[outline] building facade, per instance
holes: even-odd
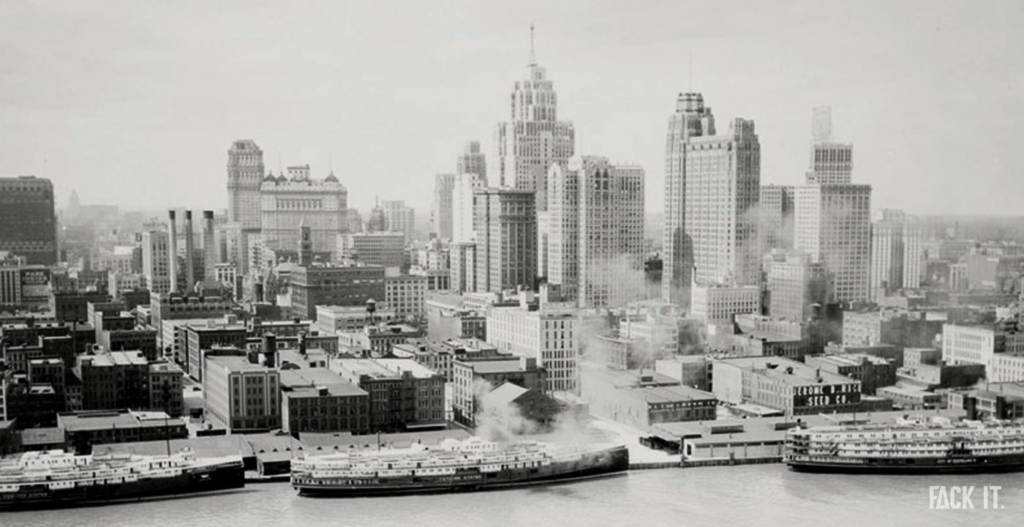
[[[260,189],[264,174],[263,153],[253,140],[245,139],[234,142],[228,153],[227,171],[228,175],[227,187],[228,193],[228,221],[238,223],[245,230],[259,230],[261,226],[261,202]]]
[[[0,178],[0,251],[8,251],[24,258],[29,265],[52,265],[58,262],[57,226],[54,209],[54,189],[50,180],[33,176],[21,176],[16,178]]]
[[[885,209],[880,211],[871,226],[871,256],[870,289],[872,298],[876,298],[878,294],[887,294],[903,289],[916,289],[920,286],[923,256],[922,245],[922,232],[920,226],[910,221],[903,211]]]
[[[532,289],[537,275],[537,238],[535,196],[533,190],[503,189],[480,189],[475,193],[476,204],[474,215],[474,223],[477,234],[476,257],[476,291],[498,292],[513,289],[520,286]]]
[[[276,178],[269,174],[262,182],[260,188],[260,222],[264,245],[276,249],[288,249],[298,246],[299,226],[310,227],[314,251],[335,252],[338,233],[347,232],[348,224],[347,208],[348,192],[332,173],[322,180],[311,179],[308,165],[297,167],[287,167],[289,178],[281,175]]]

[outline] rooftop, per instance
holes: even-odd
[[[226,370],[234,372],[262,372],[271,371],[274,369],[266,367],[261,364],[254,364],[249,361],[248,357],[242,356],[232,356],[206,355],[206,362],[212,366],[215,365]]]
[[[767,377],[784,382],[793,386],[817,385],[823,382],[831,384],[844,384],[856,382],[845,376],[813,368],[803,363],[779,357],[737,357],[722,359],[715,362],[719,364],[724,364],[756,372]]]
[[[105,430],[115,428],[125,429],[132,428],[174,426],[184,426],[184,422],[177,418],[170,418],[166,413],[160,412],[103,411],[86,412],[58,414],[58,424],[68,432],[99,430]]]
[[[383,358],[376,361],[391,370],[401,374],[406,371],[411,372],[414,378],[432,378],[438,376],[439,373],[427,367],[422,365],[411,359],[399,359]]]
[[[305,370],[287,370],[281,372],[281,386],[286,387],[291,387],[293,391],[282,391],[282,396],[288,398],[309,396],[308,389],[326,388],[331,396],[350,396],[367,395],[366,391],[340,377],[335,373],[325,369],[309,369]]]

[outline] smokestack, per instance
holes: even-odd
[[[186,283],[185,288],[186,292],[195,285],[194,260],[193,262],[194,247],[192,215],[191,210],[185,210],[185,269]]]
[[[168,210],[168,217],[169,236],[168,259],[168,265],[170,285],[169,292],[173,292],[177,291],[178,279],[177,256],[177,237],[176,214],[174,210]]]
[[[215,267],[217,252],[214,236],[214,213],[210,209],[203,212],[203,238],[204,270],[204,283],[212,286],[216,285]]]

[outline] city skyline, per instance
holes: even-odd
[[[491,163],[496,149],[493,124],[507,118],[507,95],[529,63],[529,26],[536,23],[536,62],[547,71],[559,95],[559,117],[576,125],[576,155],[605,155],[615,162],[635,162],[647,170],[647,212],[660,212],[664,201],[664,125],[678,93],[692,89],[711,99],[719,116],[754,120],[762,146],[762,184],[801,184],[805,172],[810,108],[833,106],[837,141],[855,143],[857,181],[873,186],[872,208],[901,208],[910,213],[1009,214],[1024,188],[1005,155],[1023,136],[1015,126],[1024,107],[1014,96],[1013,65],[1021,62],[1022,37],[1012,30],[1024,16],[1022,8],[1009,2],[978,10],[965,3],[947,4],[944,9],[917,11],[909,3],[875,9],[793,2],[759,13],[733,4],[711,7],[694,4],[635,8],[622,4],[591,11],[578,4],[558,13],[528,5],[509,9],[470,10],[457,1],[443,8],[361,12],[349,6],[302,9],[266,4],[190,17],[191,10],[113,3],[79,6],[10,6],[0,22],[0,88],[6,95],[5,124],[0,131],[0,173],[10,176],[33,174],[53,180],[59,207],[75,189],[83,201],[153,209],[177,206],[222,210],[227,202],[223,179],[227,148],[237,139],[252,138],[261,146],[268,171],[308,162],[315,177],[324,178],[331,168],[349,191],[352,207],[367,211],[378,194],[427,211],[435,174],[450,172],[464,143],[476,139]],[[132,25],[112,25],[105,16],[116,12],[134,20]],[[955,34],[972,33],[973,48],[963,51]],[[967,107],[952,120],[943,108]],[[207,43],[200,37],[216,32],[226,37]],[[976,184],[955,186],[967,174]]]

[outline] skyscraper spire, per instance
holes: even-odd
[[[530,47],[529,66],[536,66],[535,46],[534,39],[534,24],[531,23],[530,28]]]

